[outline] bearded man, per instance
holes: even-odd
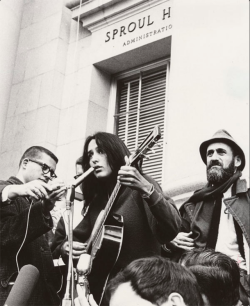
[[[250,201],[250,189],[247,187],[246,180],[239,179],[242,175],[241,171],[245,168],[245,155],[241,148],[227,131],[223,130],[219,130],[209,139],[203,142],[200,146],[200,154],[203,161],[207,166],[207,176],[208,184],[203,188],[197,191],[181,206],[180,211],[182,218],[182,230],[171,243],[174,248],[174,255],[180,255],[183,250],[190,250],[194,248],[209,248],[224,253],[237,262],[241,270],[241,280],[242,286],[240,291],[241,299],[244,305],[250,305],[247,296],[250,297],[249,282],[249,257],[250,235],[250,224],[249,219],[250,209],[249,205]]]

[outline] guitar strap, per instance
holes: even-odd
[[[125,196],[123,195],[126,190],[127,187],[123,186],[121,186],[119,191],[117,195],[113,205],[111,209],[110,214],[111,215],[116,212],[113,212],[118,210],[119,210],[119,209],[123,204],[124,202],[122,198]]]

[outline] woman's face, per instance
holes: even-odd
[[[98,180],[99,179],[108,178],[112,174],[112,170],[108,162],[107,156],[106,153],[101,150],[97,145],[95,139],[92,139],[89,144],[88,147],[89,166],[94,168],[94,174]]]

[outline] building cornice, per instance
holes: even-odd
[[[72,19],[78,19],[80,14],[80,19],[82,23],[83,27],[92,32],[99,30],[116,22],[130,17],[146,10],[150,7],[153,7],[162,3],[168,2],[171,0],[130,0],[126,1],[116,0],[104,0],[100,1],[90,0],[82,3],[81,8],[79,5],[72,8]],[[78,0],[72,0],[69,2],[76,1]]]
[[[65,6],[70,9],[72,9],[80,6],[81,0],[65,0]],[[82,0],[82,3],[88,2],[93,0]]]

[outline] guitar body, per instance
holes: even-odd
[[[122,244],[123,238],[123,217],[119,215],[114,214],[111,219],[113,225],[104,225],[99,235],[95,241],[92,246],[91,254],[92,260],[92,267],[91,272],[88,278],[90,289],[90,291],[93,295],[98,305],[100,305],[103,298],[104,292],[111,272],[119,256]]]

